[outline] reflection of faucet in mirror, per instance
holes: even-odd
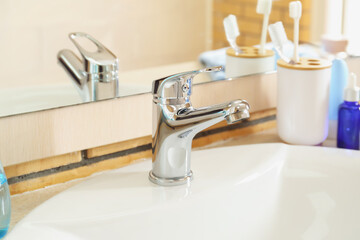
[[[190,101],[191,90],[193,77],[199,73],[206,72],[210,72],[222,70],[222,67],[216,67],[182,73],[170,76],[153,82],[153,123],[152,146],[152,161],[153,166],[149,176],[150,180],[155,183],[161,185],[178,185],[190,182],[192,178],[192,172],[190,168],[190,163],[192,140],[197,133],[225,119],[230,124],[249,118],[249,106],[247,102],[243,100],[237,100],[217,105],[195,109],[192,105]]]
[[[79,51],[83,59],[81,61],[71,50],[65,49],[60,51],[57,56],[59,61],[66,71],[68,72],[84,102],[105,99],[114,98],[118,96],[118,60],[115,55],[111,52],[98,41],[91,36],[85,33],[70,33],[69,37]],[[85,50],[76,40],[78,38],[84,38],[91,41],[98,48],[94,52]]]

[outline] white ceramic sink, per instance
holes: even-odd
[[[304,239],[309,240],[333,239],[340,240],[360,240],[360,151],[354,151],[315,147],[290,146],[283,144],[262,144],[197,151],[192,152],[192,169],[194,173],[194,179],[190,186],[162,187],[149,183],[148,172],[151,168],[151,161],[146,161],[113,171],[106,172],[93,177],[57,195],[37,208],[21,221],[6,238],[7,240],[20,239],[52,240],[105,239],[171,239],[192,240],[207,239],[282,240]]]

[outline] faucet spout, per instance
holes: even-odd
[[[71,80],[72,80],[79,94],[85,103],[86,102],[90,100],[90,99],[87,88],[86,81],[86,73],[85,73],[83,65],[81,61],[72,51],[67,49],[62,49],[64,50],[59,51],[58,56],[57,55],[60,64],[65,70],[69,75]]]
[[[152,165],[152,170],[149,175],[149,179],[153,182],[160,185],[170,186],[183,184],[191,182],[192,177],[192,173],[190,165],[192,141],[196,134],[205,129],[225,119],[229,125],[233,123],[246,119],[250,116],[249,111],[249,104],[244,100],[237,100],[226,103],[196,109],[192,107],[189,96],[191,92],[191,81],[195,71],[186,73],[174,75],[178,80],[174,79],[173,76],[163,79],[154,82],[153,87],[154,100],[153,105]],[[158,86],[165,86],[167,79],[170,79],[167,88]],[[161,95],[155,90],[161,89]]]
[[[195,109],[191,107],[187,108],[186,107],[178,111],[178,112],[168,119],[168,124],[174,127],[181,127],[192,128],[196,129],[195,134],[225,119],[230,124],[246,119],[250,116],[249,111],[249,104],[244,100],[237,100],[226,103]]]

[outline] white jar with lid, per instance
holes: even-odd
[[[331,74],[331,62],[326,60],[301,58],[299,63],[294,65],[288,64],[282,60],[277,61],[278,66],[277,71],[278,79],[277,120],[278,134],[283,141],[293,144],[310,145],[317,145],[323,142],[326,138],[328,134],[328,120],[329,94]]]

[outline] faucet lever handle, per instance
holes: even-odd
[[[79,51],[84,61],[84,65],[85,71],[89,73],[99,74],[104,74],[118,71],[118,60],[116,56],[102,44],[97,40],[90,35],[86,33],[78,32],[70,33],[69,36],[70,39]],[[89,51],[82,47],[76,39],[85,38],[95,45],[97,47],[96,51]]]
[[[69,36],[70,39],[79,51],[84,58],[87,59],[103,60],[108,59],[108,60],[112,59],[116,59],[116,56],[101,43],[90,35],[86,33],[78,32],[74,32],[76,33],[70,33]],[[97,50],[94,52],[88,51],[80,45],[78,41],[75,40],[78,38],[85,38],[87,39],[97,47]]]
[[[154,100],[166,103],[170,101],[175,104],[179,103],[189,102],[189,98],[191,94],[192,81],[195,76],[200,73],[220,71],[224,68],[221,66],[206,68],[194,71],[185,72],[168,76],[164,78],[153,81],[153,88],[152,92],[154,97]]]
[[[108,49],[97,40],[88,34],[86,33],[76,32],[74,33],[70,33],[69,37],[79,51],[83,59],[82,63],[84,67],[84,72],[94,76],[94,78],[102,82],[108,82],[117,79],[119,66],[117,57]],[[80,45],[78,41],[75,40],[78,38],[84,38],[88,40],[96,46],[96,51],[89,51],[84,48]]]

